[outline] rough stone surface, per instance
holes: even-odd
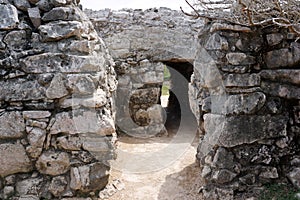
[[[13,29],[17,26],[19,22],[17,10],[13,5],[7,4],[9,5],[1,4],[0,7],[0,29],[7,30]]]
[[[70,165],[70,159],[68,154],[64,152],[54,152],[49,151],[45,152],[41,155],[36,164],[36,166],[40,173],[54,176],[66,173],[69,169]]]
[[[300,168],[296,168],[290,172],[287,176],[289,179],[293,184],[293,185],[299,189],[300,189]]]
[[[0,139],[15,139],[20,138],[23,136],[24,136],[25,127],[25,123],[23,118],[22,113],[18,112],[4,112],[0,117]]]
[[[23,146],[19,144],[1,144],[0,147],[0,166],[1,164],[0,172],[0,176],[4,177],[11,174],[24,172],[28,172],[32,170],[32,165],[27,155]]]

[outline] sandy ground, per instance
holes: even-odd
[[[199,141],[194,129],[188,125],[180,132],[168,136],[164,136],[144,139],[125,136],[120,136],[117,145],[117,158],[112,164],[111,178],[110,182],[118,180],[122,186],[120,191],[115,192],[108,198],[103,199],[116,200],[202,200],[199,190],[202,185],[201,182],[199,165],[196,161],[196,149]]]

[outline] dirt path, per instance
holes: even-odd
[[[201,185],[200,170],[195,158],[196,150],[198,143],[198,137],[192,133],[185,129],[185,133],[180,136],[176,135],[144,139],[135,138],[124,136],[119,138],[118,145],[117,160],[112,163],[111,182],[116,180],[120,181],[119,191],[111,191],[110,197],[105,199],[114,200],[202,200],[201,196],[198,192]]]

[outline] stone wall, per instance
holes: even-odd
[[[116,63],[116,70],[118,75],[117,108],[117,125],[120,130],[129,134],[137,136],[151,136],[160,133],[164,133],[164,112],[159,104],[160,103],[161,87],[164,80],[163,71],[165,66],[164,62],[173,62],[177,63],[184,62],[191,62],[194,58],[196,52],[197,38],[198,33],[203,24],[202,21],[194,20],[186,16],[179,11],[171,10],[167,8],[141,10],[125,9],[119,11],[113,11],[108,9],[99,11],[85,10],[85,12],[89,17],[93,23],[98,33],[104,40],[108,47],[110,52]]]
[[[76,4],[80,1],[64,0],[16,0],[12,1],[0,0],[0,146],[0,199],[18,199],[22,200],[49,199],[68,199],[73,196],[91,196],[107,184],[110,166],[106,162],[114,156],[113,149],[113,143],[115,135],[113,97],[116,86],[115,74],[112,61],[103,42],[98,36],[89,20]]]
[[[300,45],[295,34],[286,30],[271,26],[250,28],[218,22],[214,22],[205,26],[204,30],[200,34],[200,48],[194,63],[194,73],[190,87],[190,93],[192,101],[192,109],[199,122],[203,135],[198,150],[197,158],[200,160],[202,168],[202,177],[207,181],[203,191],[205,199],[244,199],[243,193],[248,193],[260,191],[262,185],[272,182],[289,182],[300,189],[300,158],[299,154],[300,140],[300,123],[299,119],[300,99]]]

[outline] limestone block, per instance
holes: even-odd
[[[23,70],[27,73],[39,73],[37,74],[46,73],[58,73],[56,72],[71,73],[94,72],[105,71],[104,67],[105,65],[105,59],[102,55],[79,56],[67,55],[56,53],[45,53],[37,55],[29,56],[24,59],[19,59]]]
[[[239,32],[251,32],[251,29],[249,27],[237,25],[231,25],[223,23],[214,23],[211,27],[210,32],[213,32],[221,30],[229,30]]]
[[[18,8],[18,9],[23,11],[27,11],[27,9],[31,7],[30,3],[26,0],[13,0],[13,2],[16,8]]]
[[[249,71],[250,67],[245,65],[241,66],[227,65],[223,66],[222,67],[222,71],[232,73],[245,73]]]
[[[21,50],[25,48],[28,44],[26,31],[22,30],[18,31],[12,31],[7,34],[6,35],[3,40],[9,49],[14,50]]]
[[[38,200],[41,199],[37,196],[33,195],[22,195],[24,196],[20,196],[18,200]]]
[[[295,68],[299,65],[297,65],[300,61],[300,44],[295,42],[293,42],[292,44],[291,42],[290,48],[286,48],[277,50],[275,50],[268,52],[264,55],[264,59],[266,63],[266,67],[269,69],[274,69],[288,67],[295,67]]]
[[[46,137],[46,130],[45,130],[38,128],[30,127],[25,128],[27,129],[28,136],[27,137],[29,142],[31,146],[33,146],[37,148],[42,148]]]
[[[294,186],[300,189],[300,168],[298,167],[299,168],[295,168],[290,172],[289,172],[287,176],[291,182],[292,182]]]
[[[227,87],[249,87],[260,86],[260,84],[261,80],[259,74],[227,74],[229,75],[225,75],[224,85]]]
[[[204,127],[206,131],[206,134],[204,138],[204,142],[213,146],[217,145],[225,147],[232,147],[244,144],[250,144],[260,140],[282,136],[286,136],[287,132],[287,124],[288,118],[284,116],[279,115],[271,116],[238,116],[226,117],[221,115],[207,114],[204,117]]]
[[[62,193],[66,190],[68,183],[65,177],[63,176],[56,176],[58,177],[54,177],[51,182],[49,187],[49,191],[56,197],[62,196]]]
[[[52,99],[58,99],[68,95],[69,93],[66,87],[66,83],[65,76],[60,73],[57,73],[52,80],[49,87],[47,88],[46,93],[47,98]]]
[[[47,118],[51,116],[51,113],[48,111],[23,111],[23,115],[24,119],[40,119]]]
[[[280,81],[281,82],[289,83],[293,84],[300,85],[300,70],[282,69],[278,69],[280,70],[263,70],[258,74],[260,75],[262,79],[278,82]]]
[[[215,200],[221,200],[219,199],[226,200],[233,200],[234,198],[234,193],[233,189],[226,189],[215,187],[210,190],[205,190],[203,191],[204,197],[204,199]]]
[[[0,172],[0,176],[4,177],[11,174],[26,172],[30,172],[32,169],[32,165],[27,155],[26,155],[24,147],[20,144],[1,144],[0,147],[0,167],[1,165]]]
[[[19,112],[5,112],[4,114],[0,115],[0,140],[3,139],[15,139],[20,138],[24,136],[25,128],[25,123],[22,114]]]
[[[109,167],[101,163],[96,163],[92,164],[78,167],[75,167],[71,168],[71,180],[70,185],[71,189],[75,190],[86,191],[91,191],[100,190],[104,188],[108,182],[108,173]]]
[[[42,20],[47,22],[50,21],[56,21],[60,20],[69,21],[80,21],[85,18],[84,17],[79,9],[80,8],[64,7],[58,7],[54,8],[48,12],[43,15]]]
[[[20,196],[25,196],[29,194],[35,194],[36,197],[37,195],[37,190],[41,187],[40,184],[42,183],[43,179],[41,178],[29,178],[27,179],[18,181],[16,185],[16,190]]]
[[[70,87],[71,89],[73,94],[77,94],[84,95],[92,94],[95,92],[96,88],[93,78],[91,75],[85,74],[77,75],[77,74],[75,75],[69,75],[67,76],[69,89]]]
[[[59,41],[59,40],[68,38],[73,37],[81,38],[82,33],[84,32],[83,25],[81,22],[75,21],[56,21],[54,22],[50,22],[44,25],[39,26],[39,30],[40,34],[41,35],[44,42],[51,41]]]
[[[214,33],[214,34],[210,36],[210,37],[205,45],[205,48],[208,50],[228,50],[229,46],[228,42],[227,42],[226,38],[222,37],[217,33]]]
[[[230,53],[226,54],[226,57],[229,63],[233,65],[251,65],[256,63],[256,61],[255,57],[248,55],[247,55],[244,53]]]
[[[16,79],[4,81],[0,81],[0,86],[1,84],[0,91],[0,100],[13,101],[19,101],[38,100],[45,99],[45,88],[39,84],[36,80],[32,81],[28,81],[20,78],[21,79],[14,80]]]
[[[264,167],[261,169],[261,173],[259,175],[260,178],[271,179],[275,179],[279,177],[279,175],[277,169],[278,168],[272,167]]]
[[[17,9],[12,5],[8,4],[9,5],[1,4],[0,5],[0,30],[8,30],[16,28],[19,22]]]
[[[212,180],[213,180],[218,183],[221,184],[227,183],[233,180],[237,175],[237,174],[230,171],[226,169],[220,169],[222,170],[215,171],[212,176]]]
[[[80,110],[81,109],[77,110],[73,110],[73,112],[65,112],[59,113],[52,119],[53,123],[50,130],[50,134],[66,133],[70,134],[83,133],[95,133],[101,136],[110,135],[115,131],[114,127],[114,123],[112,119],[106,116],[101,116],[96,112]]]
[[[284,38],[284,36],[282,34],[278,33],[271,33],[273,34],[269,34],[266,36],[268,44],[271,46],[277,45],[277,44],[281,43],[281,42]]]
[[[287,99],[299,99],[300,97],[300,88],[297,86],[286,84],[281,83],[277,82],[268,82],[262,81],[261,87],[264,93],[270,95],[270,96],[286,98]]]
[[[41,16],[40,11],[38,7],[34,7],[32,8],[28,8],[28,14],[31,21],[35,28],[39,28],[41,24]]]
[[[39,172],[43,174],[46,174],[54,176],[66,173],[69,169],[70,165],[70,159],[68,154],[64,152],[59,152],[45,151],[39,158],[36,163],[36,166]]]
[[[67,150],[81,150],[82,142],[80,138],[75,136],[74,137],[72,136],[62,136],[57,138],[57,146],[60,148]]]

